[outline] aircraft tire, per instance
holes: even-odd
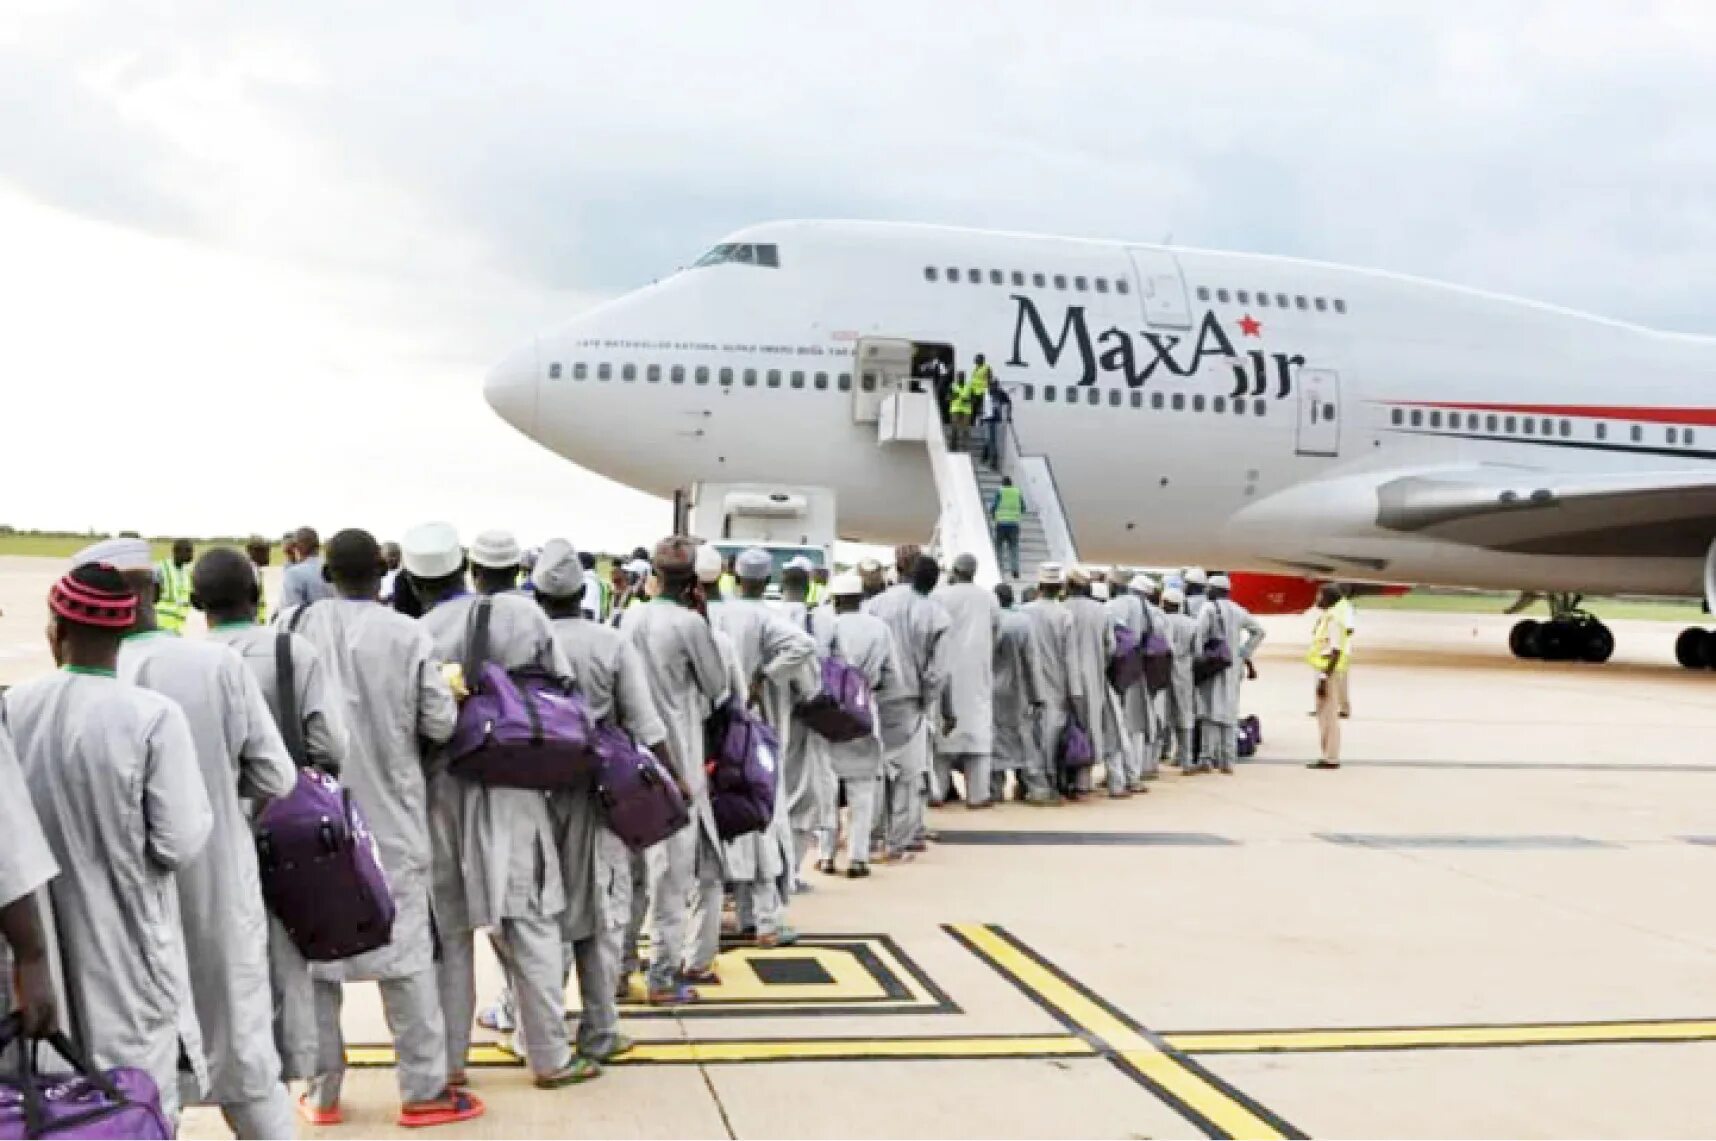
[[[1605,624],[1594,621],[1585,624],[1577,630],[1578,638],[1579,656],[1586,662],[1597,664],[1605,663],[1611,658],[1615,648],[1615,640],[1613,634]]]
[[[1687,627],[1678,637],[1675,646],[1675,656],[1680,665],[1688,669],[1700,669],[1709,668],[1711,635],[1706,631],[1697,627]]]
[[[1540,657],[1539,637],[1542,624],[1532,619],[1524,619],[1515,624],[1509,635],[1509,647],[1515,657],[1524,660],[1531,660]]]
[[[1557,662],[1571,660],[1577,656],[1576,651],[1579,641],[1571,624],[1559,621],[1552,621],[1542,625],[1536,640],[1540,658],[1545,661]]]

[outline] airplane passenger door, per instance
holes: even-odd
[[[1312,456],[1335,456],[1339,454],[1341,412],[1338,373],[1327,369],[1303,369],[1299,374],[1299,407],[1297,437],[1297,454]]]
[[[854,423],[875,423],[879,422],[882,403],[889,395],[907,390],[913,361],[914,342],[902,339],[866,337],[856,342],[852,382]]]
[[[1152,326],[1161,328],[1188,329],[1192,326],[1191,311],[1184,279],[1176,258],[1168,251],[1157,249],[1134,248],[1129,251],[1136,273],[1146,322]]]

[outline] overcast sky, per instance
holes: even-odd
[[[1302,255],[1433,276],[1696,333],[1716,329],[1716,6],[1708,3],[1420,2],[860,4],[307,3],[303,0],[123,4],[6,0],[0,21],[0,523],[207,533],[366,525],[386,534],[429,516],[612,547],[660,534],[667,508],[553,458],[498,422],[479,395],[483,370],[525,337],[686,262],[728,230],[767,218],[836,216],[926,221]]]

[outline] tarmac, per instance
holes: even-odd
[[[801,946],[765,952],[735,947],[721,957],[723,985],[683,1015],[627,1007],[623,1023],[642,1045],[591,1084],[545,1093],[481,1031],[470,1069],[488,1116],[434,1135],[481,1137],[1681,1137],[1711,1133],[1706,1084],[1716,1053],[1716,920],[1705,888],[1716,875],[1716,679],[1673,664],[1674,624],[1616,622],[1617,659],[1604,667],[1515,662],[1506,651],[1507,618],[1362,611],[1344,767],[1336,773],[1306,771],[1316,740],[1304,651],[1309,618],[1273,618],[1244,705],[1263,719],[1264,748],[1234,776],[1164,774],[1145,796],[1050,809],[939,810],[931,816],[943,839],[915,863],[856,882],[809,873],[815,890],[792,903]],[[392,1136],[397,1096],[374,988],[355,986],[348,997],[346,1034],[353,1046],[343,1125],[304,1136]],[[47,669],[41,601],[57,563],[0,558],[0,683]],[[184,1137],[227,1136],[215,1110],[190,1110]],[[483,994],[497,990],[498,972],[485,957]]]

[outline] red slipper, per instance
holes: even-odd
[[[343,1114],[338,1106],[328,1109],[319,1109],[309,1103],[309,1094],[300,1094],[297,1104],[299,1114],[306,1123],[316,1126],[336,1126],[344,1123]]]
[[[419,1103],[415,1106],[403,1106],[396,1122],[400,1127],[417,1128],[431,1127],[467,1121],[483,1115],[485,1107],[482,1101],[470,1092],[449,1088],[446,1096],[429,1103]]]

